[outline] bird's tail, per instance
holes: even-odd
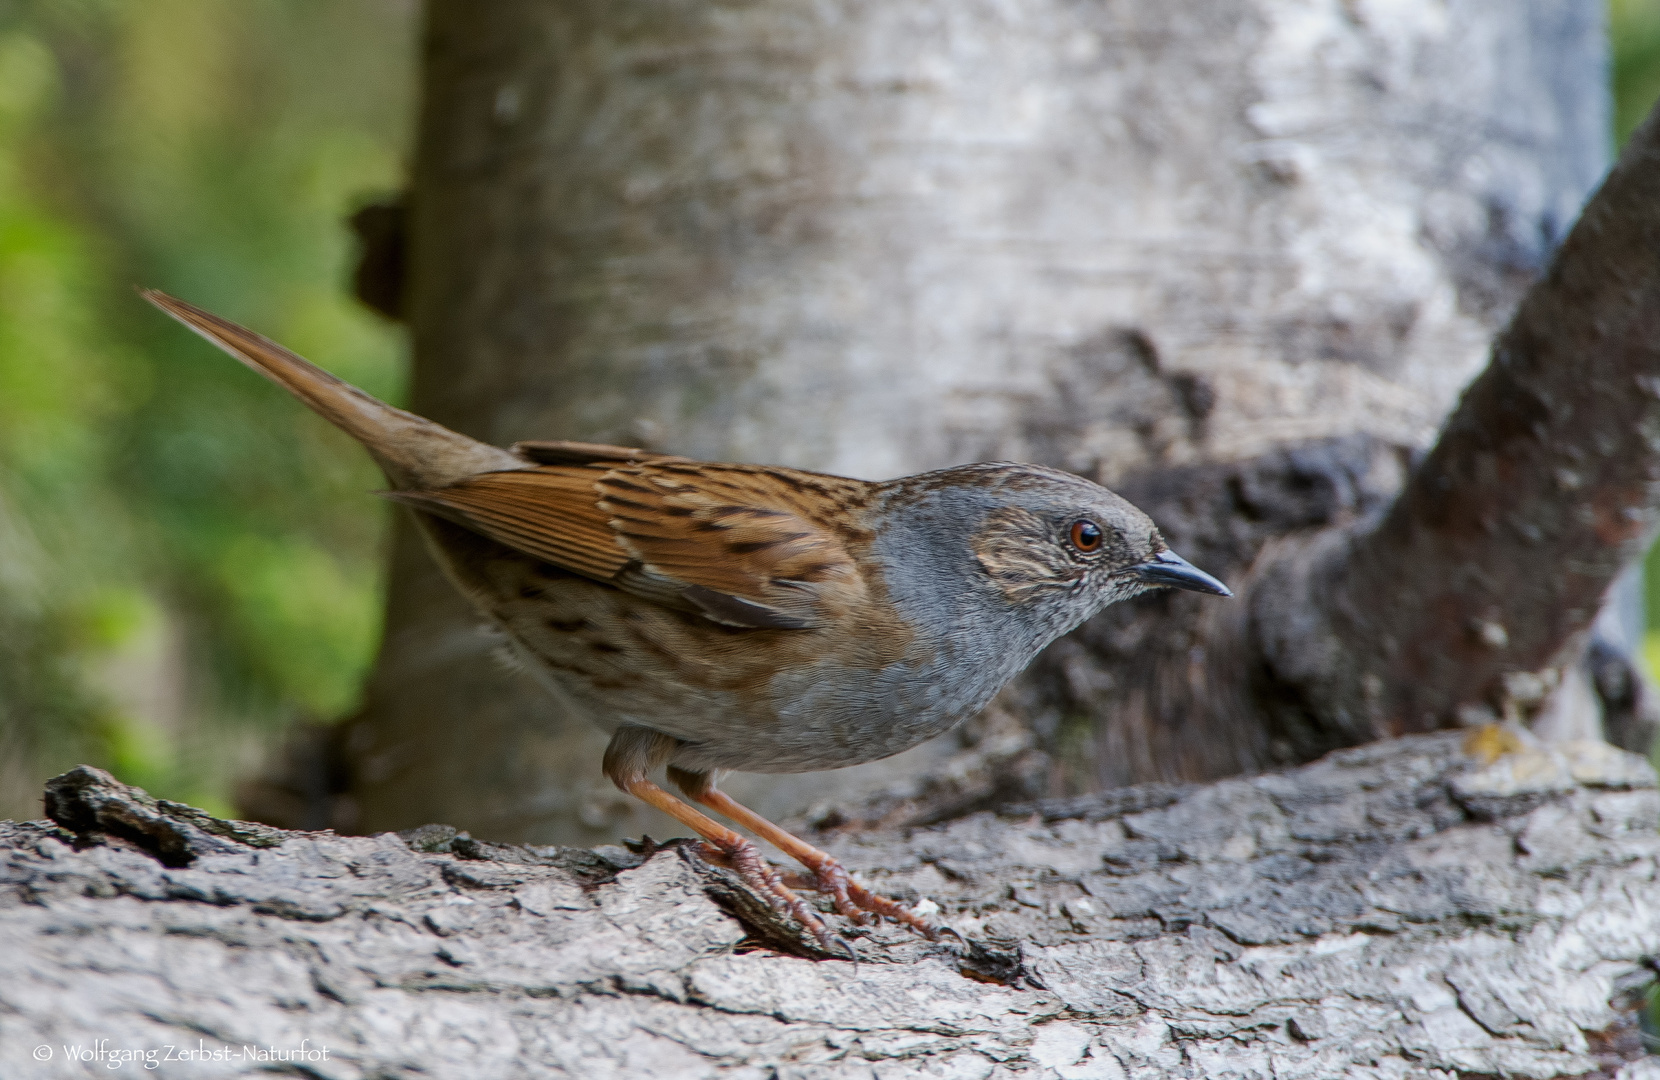
[[[284,388],[313,410],[363,443],[397,489],[430,489],[445,486],[479,473],[527,468],[529,462],[505,450],[474,440],[416,415],[391,406],[341,380],[285,348],[241,326],[156,290],[139,290],[143,298],[256,371]]]

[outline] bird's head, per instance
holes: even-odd
[[[971,465],[907,479],[899,500],[914,527],[905,530],[912,548],[933,548],[933,558],[906,561],[911,565],[964,567],[968,586],[961,607],[967,620],[1008,617],[1022,630],[1021,639],[1040,648],[1108,605],[1163,586],[1222,596],[1233,595],[1224,584],[1172,552],[1149,517],[1121,496],[1073,474],[1040,466],[994,463]]]

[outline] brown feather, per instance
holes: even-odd
[[[744,466],[699,464],[664,456],[632,463],[619,462],[607,452],[621,449],[578,443],[572,456],[594,452],[593,464],[545,465],[535,469],[483,474],[435,491],[397,493],[393,496],[555,565],[639,594],[663,594],[665,586],[713,620],[737,626],[799,628],[818,625],[865,597],[865,584],[842,538],[822,515],[862,503],[869,487],[860,481]],[[633,562],[642,573],[621,574]]]
[[[394,497],[452,520],[501,543],[596,580],[609,581],[629,562],[629,554],[618,544],[604,512],[598,508],[595,482],[602,473],[581,467],[544,467],[510,472],[486,473],[435,491],[397,493]]]
[[[264,337],[195,306],[153,290],[139,290],[145,299],[257,372],[281,386],[326,419],[362,442],[398,489],[431,489],[486,471],[524,468],[527,459],[452,431],[422,417],[387,405]]]
[[[806,626],[823,621],[827,599],[840,609],[865,593],[862,579],[841,538],[814,515],[799,491],[771,474],[739,467],[703,466],[696,469],[646,466],[609,472],[600,482],[601,506],[612,514],[612,525],[628,551],[655,572],[691,585],[760,605]]]

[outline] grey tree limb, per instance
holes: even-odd
[[[1612,582],[1646,550],[1660,521],[1660,116],[1653,116],[1637,131],[1493,349],[1492,362],[1465,392],[1433,447],[1379,523],[1327,531],[1307,543],[1283,544],[1258,575],[1248,632],[1278,692],[1264,695],[1284,734],[1311,749],[1447,725],[1463,714],[1521,714],[1538,705],[1579,656]]]
[[[0,1070],[8,1077],[88,1076],[104,1066],[64,1060],[68,1052],[173,1051],[156,1076],[216,1077],[271,1070],[316,1077],[1211,1077],[1650,1076],[1629,1012],[1660,947],[1660,793],[1645,762],[1597,743],[1524,750],[1483,767],[1446,734],[1346,750],[1299,770],[1196,787],[1150,786],[969,816],[912,832],[853,831],[822,838],[868,880],[902,895],[931,898],[966,941],[930,944],[890,929],[848,930],[862,961],[811,959],[761,905],[685,844],[587,849],[483,844],[444,826],[361,838],[243,826],[151,798],[85,766],[51,782],[46,802],[55,821],[0,824]],[[176,1055],[217,1050],[251,1057],[179,1061]]]

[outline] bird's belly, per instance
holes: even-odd
[[[627,724],[645,727],[674,736],[683,743],[673,763],[696,771],[720,769],[768,773],[792,773],[852,766],[898,754],[948,730],[977,711],[983,701],[955,701],[900,667],[874,671],[827,664],[777,681],[788,685],[723,688],[681,679],[664,669],[623,681],[583,670],[578,658],[563,657],[554,665],[541,664],[543,680],[607,733]]]
[[[903,663],[876,670],[827,663],[776,678],[766,707],[748,715],[740,706],[711,725],[720,729],[719,737],[688,737],[675,759],[680,766],[695,769],[728,769],[767,773],[787,773],[846,767],[895,755],[951,729],[984,703],[959,701],[922,682]]]
[[[672,735],[684,744],[673,760],[682,767],[784,773],[844,767],[892,756],[946,731],[981,708],[1007,677],[930,658],[908,657],[880,665],[840,658],[808,631],[734,630],[693,615],[645,605],[611,588],[567,575],[549,576],[523,566],[511,580],[500,582],[487,609],[515,642],[527,668],[605,731],[632,724]]]

